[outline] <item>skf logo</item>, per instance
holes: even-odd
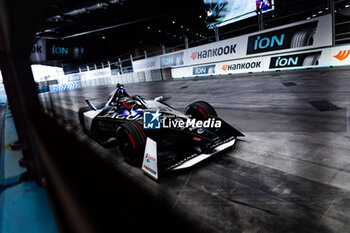
[[[158,109],[157,112],[144,112],[144,116],[143,118],[144,120],[143,125],[144,129],[160,129],[161,127],[161,119],[160,121],[161,112],[160,114]]]
[[[226,71],[228,69],[228,65],[223,65],[221,69],[224,71]]]
[[[189,56],[193,59],[191,60],[195,60],[197,57],[198,52],[192,52],[191,56]]]
[[[334,57],[339,60],[342,61],[349,57],[350,53],[350,50],[346,50],[342,51],[338,51],[340,52],[336,55]]]

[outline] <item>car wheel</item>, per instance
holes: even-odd
[[[194,118],[200,120],[204,120],[208,119],[209,116],[217,116],[217,114],[214,108],[208,103],[204,101],[198,101],[191,104],[185,109],[185,113],[186,115],[190,115]]]
[[[117,130],[117,139],[119,148],[126,162],[134,166],[141,165],[145,147],[146,140],[146,136],[143,130],[140,125],[135,122],[128,122],[120,125]]]
[[[86,132],[86,129],[84,119],[84,112],[86,112],[90,110],[92,110],[88,107],[82,107],[84,108],[80,108],[78,112],[78,113],[80,124],[84,132]]]

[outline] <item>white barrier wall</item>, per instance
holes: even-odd
[[[183,50],[176,52],[141,60],[133,61],[133,68],[135,72],[159,69],[169,67],[177,67],[219,62],[222,61],[240,59],[253,57],[270,55],[276,53],[286,53],[290,52],[317,48],[331,46],[332,42],[331,19],[331,15],[325,15],[320,17],[286,25],[267,30],[249,34],[216,42]]]
[[[345,46],[331,47],[331,19],[330,15],[326,15],[320,17],[291,24],[267,30],[242,36],[208,44],[180,51],[133,62],[134,73],[129,73],[121,75],[117,74],[112,74],[110,68],[95,70],[67,76],[69,81],[75,83],[69,83],[67,87],[72,87],[76,88],[76,82],[78,82],[78,87],[83,87],[105,85],[114,85],[118,83],[132,83],[158,81],[163,80],[162,69],[167,68],[167,76],[174,78],[190,77],[214,75],[221,75],[256,72],[262,72],[279,70],[298,69],[350,65],[350,45]],[[56,90],[64,90],[67,86],[62,86],[57,86]]]
[[[337,66],[350,66],[350,45],[315,49],[270,55],[252,57],[252,58],[229,60],[220,62],[197,65],[171,68],[171,74],[172,78],[194,77],[198,76],[219,75],[236,74],[240,73],[259,72],[294,69],[315,68]],[[131,73],[120,75],[110,75],[104,71],[91,71],[91,75],[86,72],[72,75],[67,78],[75,81],[50,86],[50,91],[60,91],[83,87],[106,85],[115,85],[120,82],[124,84],[131,83],[162,81],[162,70],[151,70],[143,72]],[[79,75],[80,82],[78,78]]]
[[[248,59],[244,59],[230,60],[222,62],[205,64],[205,65],[181,67],[171,69],[172,75],[173,78],[192,77],[198,76],[219,75],[242,73],[274,71],[279,70],[298,69],[313,68],[337,66],[345,66],[350,65],[350,45],[345,46],[341,46],[329,48],[324,48],[278,54],[261,56]]]

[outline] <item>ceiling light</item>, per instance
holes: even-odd
[[[350,5],[345,5],[345,6],[347,9]]]
[[[175,24],[175,21],[172,21],[173,24]]]
[[[318,14],[324,13],[323,12],[323,11],[319,11]]]
[[[181,25],[181,28],[183,28],[183,25]]]
[[[202,18],[201,14],[200,16],[199,14],[199,18]]]
[[[160,32],[161,32],[160,28],[159,31]]]
[[[147,28],[149,31],[150,27],[150,26],[148,26]]]
[[[185,29],[188,31],[189,31],[189,29]]]
[[[102,36],[102,39],[105,39],[105,36]]]

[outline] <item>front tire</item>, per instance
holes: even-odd
[[[214,108],[208,103],[204,101],[198,101],[191,104],[185,109],[185,113],[186,115],[190,115],[194,118],[198,120],[205,120],[209,118],[209,116],[212,116],[217,117],[217,114]]]
[[[134,166],[141,165],[145,147],[146,140],[146,136],[142,128],[138,123],[134,122],[127,122],[120,125],[117,130],[117,137],[119,149],[121,152],[124,158],[127,163]]]
[[[81,108],[80,108],[78,112],[79,120],[82,130],[85,132],[87,131],[86,128],[84,118],[84,113],[90,110],[92,110],[88,107],[83,107]]]

